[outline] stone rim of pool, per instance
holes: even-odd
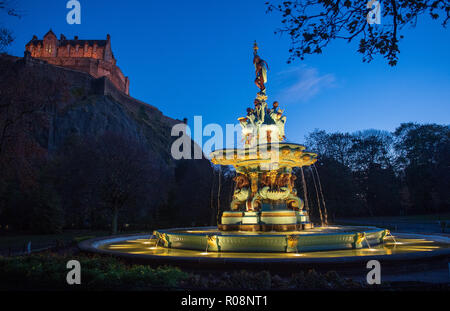
[[[386,252],[371,251],[367,248],[339,250],[335,251],[320,251],[299,253],[299,257],[294,253],[246,253],[216,252],[206,252],[187,250],[183,250],[160,247],[156,249],[162,252],[158,254],[148,248],[147,252],[141,253],[134,253],[119,249],[115,250],[105,249],[104,247],[111,244],[129,241],[136,241],[144,239],[150,243],[155,240],[148,240],[153,236],[150,232],[145,234],[129,234],[125,235],[96,238],[79,242],[80,249],[84,251],[110,255],[131,259],[136,259],[147,262],[187,264],[190,263],[206,263],[211,264],[234,263],[248,263],[271,264],[283,263],[305,264],[312,263],[316,264],[337,263],[345,263],[366,262],[373,259],[378,259],[384,262],[414,261],[419,259],[426,260],[450,255],[450,238],[437,235],[414,234],[408,233],[396,233],[395,238],[400,241],[406,241],[405,245],[411,240],[410,248],[403,252],[387,254]],[[418,245],[417,240],[433,243],[438,248],[428,249],[422,249]],[[327,253],[341,254],[339,256],[323,256]],[[196,230],[202,228],[190,228]],[[386,244],[380,244],[378,246],[383,246]]]

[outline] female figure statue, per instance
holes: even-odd
[[[267,73],[268,67],[267,62],[263,60],[256,54],[255,53],[253,63],[255,67],[255,71],[256,75],[255,83],[262,93],[265,93],[265,83],[267,83]]]

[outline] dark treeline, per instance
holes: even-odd
[[[376,130],[368,130],[355,133],[328,133],[316,129],[305,138],[309,150],[319,153],[318,162],[315,164],[320,176],[329,218],[356,216],[375,216],[450,213],[450,166],[450,127],[445,125],[405,123],[400,125],[393,133]],[[317,198],[312,179],[313,168],[303,168],[307,183],[308,197],[310,204],[317,206]],[[313,218],[318,219],[318,214],[317,209],[312,209]],[[298,182],[299,193],[303,194],[302,183]]]
[[[113,133],[106,133],[95,138],[71,137],[63,147],[52,155],[44,153],[27,158],[26,167],[22,167],[24,162],[18,163],[20,167],[2,162],[0,180],[0,225],[2,229],[36,233],[53,233],[68,229],[110,230],[114,233],[122,230],[144,230],[158,227],[204,225],[210,225],[209,199],[212,176],[207,175],[212,171],[207,163],[201,160],[175,161],[174,175],[155,161],[145,147],[136,141]],[[199,171],[206,178],[199,178]],[[21,173],[21,169],[26,169],[26,174]]]

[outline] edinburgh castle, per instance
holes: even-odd
[[[117,89],[129,95],[129,78],[125,76],[116,64],[116,60],[112,52],[110,35],[107,35],[106,40],[80,40],[77,36],[72,40],[67,39],[62,33],[59,39],[51,30],[44,36],[43,40],[39,40],[35,35],[32,39],[26,46],[26,51],[30,53],[31,57],[41,59],[53,65],[60,66],[89,73],[95,78],[106,77],[110,80]]]

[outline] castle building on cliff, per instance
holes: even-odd
[[[121,70],[116,64],[116,60],[112,52],[110,35],[108,34],[106,40],[80,40],[77,36],[72,40],[67,39],[62,33],[59,40],[52,30],[51,30],[44,36],[43,40],[39,40],[37,36],[33,36],[32,40],[26,44],[26,51],[30,53],[31,57],[41,59],[53,65],[64,67],[89,73],[95,78],[106,77],[112,82],[117,89],[129,95],[129,78],[124,76]]]

